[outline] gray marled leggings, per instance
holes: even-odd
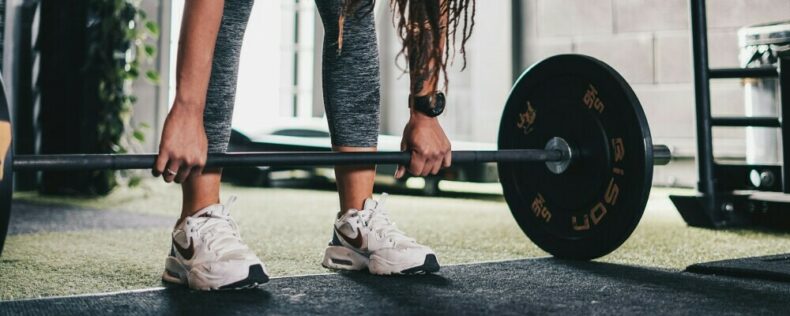
[[[333,145],[355,147],[376,147],[379,128],[379,114],[380,92],[378,50],[373,13],[347,17],[344,28],[344,42],[342,52],[337,54],[338,22],[342,0],[315,0],[325,28],[323,59],[323,80],[324,102]],[[209,145],[209,152],[225,152],[229,141],[241,47],[253,0],[225,0],[224,12],[216,44],[204,115],[204,123]],[[359,12],[368,12],[364,6]]]

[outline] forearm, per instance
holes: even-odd
[[[222,18],[224,6],[224,0],[187,0],[185,3],[178,47],[176,77],[176,95],[174,109],[182,110],[202,116],[208,87],[217,36]]]
[[[438,12],[444,12],[438,18],[438,31],[433,31],[431,24],[425,20],[433,17],[414,14],[410,14],[409,26],[424,25],[425,29],[421,31],[413,32],[411,36],[429,36],[428,47],[409,47],[410,78],[413,95],[422,96],[431,94],[438,90],[439,77],[441,73],[441,58],[445,54],[448,18],[448,11],[443,8],[448,4],[445,0],[432,0],[436,1],[439,8]],[[431,58],[419,58],[418,51],[422,51],[422,54],[428,54]],[[439,41],[434,40],[438,35]],[[417,40],[416,43],[425,42]]]

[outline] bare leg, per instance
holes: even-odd
[[[214,53],[211,63],[211,74],[206,92],[205,105],[203,116],[203,122],[208,143],[208,153],[220,153],[225,152],[230,138],[233,108],[235,103],[235,95],[237,83],[241,49],[247,24],[254,1],[250,0],[226,0],[220,26],[216,38]],[[202,174],[191,174],[182,184],[183,199],[180,220],[210,205],[220,203],[220,183],[222,170],[218,168],[203,170]]]
[[[356,165],[354,166],[335,166],[335,172],[340,202],[340,211],[337,217],[341,216],[350,209],[363,209],[364,201],[372,196],[375,177],[376,172],[375,165]],[[369,152],[376,151],[376,147],[334,147],[333,150],[341,152]]]
[[[374,13],[349,15],[344,21],[343,49],[339,48],[339,24],[343,0],[315,0],[324,25],[324,41],[322,66],[324,103],[334,151],[343,152],[368,152],[376,150],[379,130],[380,83],[378,51],[374,17]],[[375,165],[359,165],[355,166],[339,166],[335,168],[341,215],[350,209],[362,209],[366,199],[372,196],[375,174]],[[365,12],[372,10],[373,0],[365,0],[358,10]]]
[[[220,203],[220,191],[221,169],[205,169],[201,175],[195,174],[191,175],[182,185],[182,208],[181,215],[178,222],[204,208],[211,205]]]

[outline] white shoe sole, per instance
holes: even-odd
[[[422,262],[406,262],[396,263],[390,262],[374,255],[370,259],[349,248],[341,246],[328,246],[325,252],[324,258],[321,265],[327,269],[349,271],[359,271],[367,268],[371,274],[380,275],[393,275],[404,274],[408,275],[415,274],[425,274],[439,271],[440,267],[436,258],[435,254],[427,254]]]
[[[355,271],[363,270],[368,267],[369,259],[366,257],[356,252],[349,248],[341,246],[328,246],[325,252],[324,258],[322,262],[322,266],[328,269],[336,270]]]
[[[249,265],[246,277],[236,280],[229,281],[218,284],[210,284],[204,280],[195,276],[190,283],[189,273],[185,267],[179,263],[177,259],[173,257],[166,258],[165,270],[162,276],[162,280],[166,282],[175,284],[186,285],[193,289],[206,291],[215,290],[235,290],[255,288],[269,281],[269,278],[262,264],[254,263]]]
[[[372,254],[368,268],[371,274],[380,275],[402,275],[425,274],[433,273],[439,271],[440,267],[436,258],[435,254],[427,254],[424,258],[422,262],[391,262]]]

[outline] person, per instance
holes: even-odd
[[[255,287],[268,281],[269,275],[263,263],[243,241],[229,211],[235,197],[220,205],[221,168],[204,168],[208,153],[225,152],[229,140],[241,45],[254,0],[188,0],[185,4],[178,50],[175,100],[165,121],[153,174],[181,185],[183,199],[181,213],[172,233],[172,247],[166,261],[162,280],[202,290],[233,289]],[[316,3],[325,30],[323,61],[324,100],[333,150],[340,152],[375,151],[379,129],[380,99],[378,50],[373,13],[374,0],[321,0]],[[409,166],[399,166],[396,176],[401,177],[407,172],[417,176],[434,175],[451,164],[451,145],[436,116],[443,109],[444,98],[437,88],[440,75],[444,73],[446,86],[446,67],[449,54],[444,47],[462,24],[464,44],[472,30],[466,26],[470,19],[467,8],[474,6],[474,0],[392,0],[391,7],[399,19],[397,27],[404,44],[402,53],[408,60],[411,83],[410,118],[404,129],[402,149],[412,153]],[[381,200],[372,199],[376,165],[335,166],[340,206],[331,241],[326,249],[322,265],[333,270],[366,270],[377,275],[428,273],[437,272],[440,267],[434,251],[409,237],[391,222]]]

